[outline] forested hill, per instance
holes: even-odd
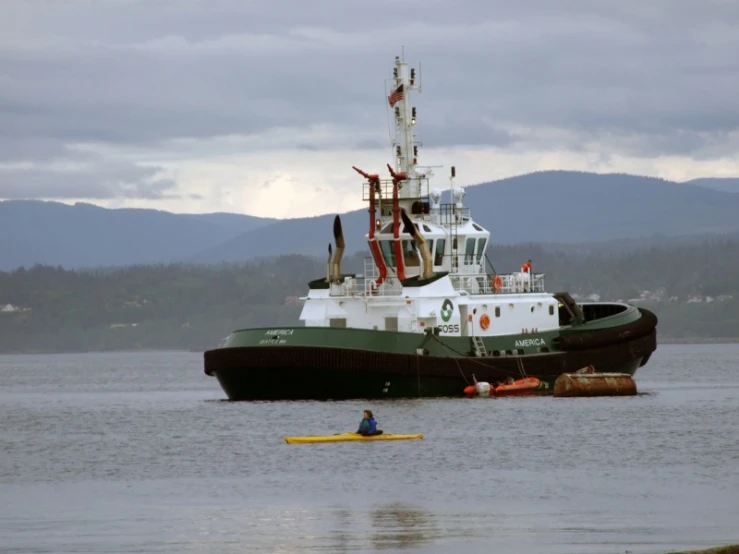
[[[297,298],[307,292],[307,281],[325,275],[325,263],[316,259],[292,255],[256,261],[246,265],[223,265],[219,267],[173,265],[144,266],[92,271],[74,271],[42,265],[0,274],[0,352],[50,352],[137,349],[209,349],[233,329],[251,326],[296,325],[301,306]],[[519,269],[521,261],[532,257],[536,272],[545,272],[549,291],[568,290],[584,299],[627,300],[643,303],[659,315],[659,338],[739,338],[739,241],[720,241],[703,244],[648,249],[621,255],[607,256],[547,251],[534,244],[492,248],[487,253],[500,273]],[[350,255],[343,264],[344,271],[361,272],[363,257]]]

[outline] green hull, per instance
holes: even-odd
[[[541,393],[549,393],[558,375],[592,364],[600,371],[634,373],[645,364],[656,347],[656,317],[648,311],[631,308],[619,314],[574,327],[528,335],[523,334],[483,338],[484,351],[475,348],[472,338],[441,336],[428,332],[424,334],[340,328],[311,327],[248,329],[233,332],[227,339],[224,346],[205,353],[205,373],[217,378],[230,400],[244,400],[386,398],[462,396],[463,387],[472,383],[473,373],[479,381],[495,382],[509,377],[534,376],[542,380]]]

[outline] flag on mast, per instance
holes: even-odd
[[[400,99],[401,101],[404,97],[404,84],[400,84],[395,90],[388,98],[389,103],[392,108]]]

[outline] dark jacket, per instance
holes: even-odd
[[[357,433],[365,435],[369,435],[376,434],[377,430],[377,423],[374,418],[366,419],[368,418],[363,418],[360,423]]]

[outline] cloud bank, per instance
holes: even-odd
[[[423,94],[417,96],[422,163],[457,165],[462,181],[473,183],[546,168],[636,172],[676,179],[739,174],[739,108],[735,91],[739,89],[739,4],[722,1],[563,1],[531,0],[524,2],[412,0],[323,0],[317,3],[294,0],[258,4],[239,0],[177,1],[112,0],[51,2],[15,0],[0,5],[0,198],[91,199],[103,205],[153,206],[176,211],[232,211],[293,218],[360,206],[360,186],[350,166],[362,164],[376,172],[390,159],[385,82],[403,44],[408,62],[422,61]]]

